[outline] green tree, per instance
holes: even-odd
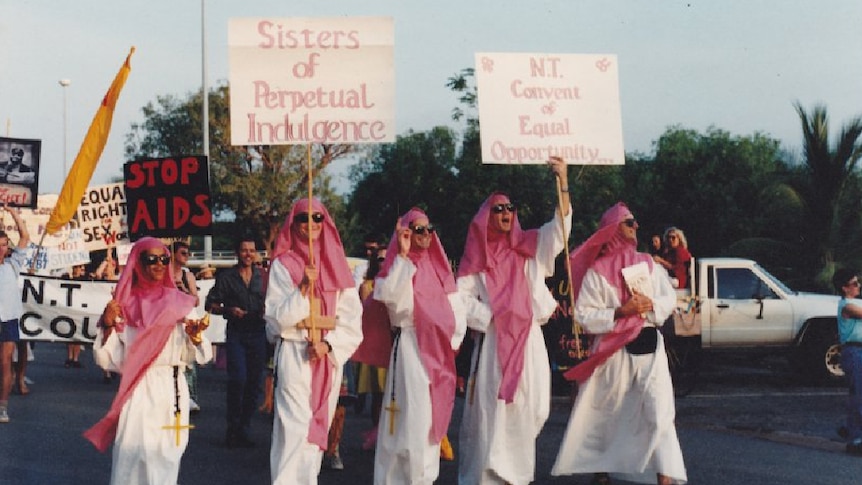
[[[833,271],[836,258],[836,252],[847,235],[846,229],[837,223],[842,221],[839,204],[847,184],[855,178],[854,171],[862,153],[859,138],[862,133],[862,118],[856,117],[843,126],[834,144],[830,144],[828,115],[825,106],[817,105],[808,113],[798,101],[795,106],[802,125],[804,160],[803,176],[798,187],[807,207],[808,215],[803,231],[805,242],[818,258],[821,271],[819,277],[820,281],[828,281]],[[853,209],[858,213],[858,205]]]
[[[432,221],[438,226],[445,246],[448,242],[449,216],[452,210],[451,198],[458,183],[453,167],[456,143],[455,133],[447,127],[438,127],[426,132],[409,132],[396,138],[395,143],[376,146],[350,170],[350,179],[355,186],[348,205],[348,211],[355,216],[352,227],[362,228],[348,232],[357,236],[350,239],[358,255],[362,235],[368,233],[383,234],[388,237],[393,231],[397,217],[415,205],[427,211]]]
[[[214,213],[223,218],[235,218],[236,225],[261,242],[267,251],[271,250],[278,232],[293,202],[307,195],[307,167],[309,152],[306,146],[289,145],[257,146],[233,146],[230,142],[229,88],[225,84],[209,90],[210,184]],[[141,109],[145,119],[140,123],[133,124],[125,142],[125,153],[128,159],[148,157],[164,157],[203,152],[202,122],[202,92],[198,91],[181,98],[171,95],[161,95]],[[336,219],[344,216],[344,202],[331,188],[331,178],[322,170],[332,161],[353,152],[351,145],[313,145],[310,151],[315,195],[323,201]]]

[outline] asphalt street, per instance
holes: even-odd
[[[797,388],[789,385],[774,371],[752,371],[743,379],[728,379],[737,369],[718,364],[703,374],[704,383],[688,396],[677,400],[677,423],[690,480],[694,484],[839,484],[862,483],[862,458],[847,456],[835,431],[843,416],[845,388]],[[80,434],[104,414],[116,390],[117,381],[105,385],[89,351],[82,353],[83,369],[64,369],[65,345],[56,343],[38,343],[27,375],[34,381],[29,396],[13,395],[10,402],[10,424],[0,424],[0,484],[103,484],[110,479],[111,453],[98,453]],[[198,370],[202,410],[195,418],[189,446],[184,456],[179,483],[183,485],[269,484],[269,452],[270,416],[257,414],[250,437],[258,444],[253,449],[228,449],[223,445],[226,372],[210,366]],[[373,452],[361,450],[362,432],[371,425],[368,410],[359,415],[352,409],[348,412],[341,452],[345,471],[321,470],[320,485],[371,484],[373,475]],[[538,440],[536,484],[587,484],[590,476],[551,477],[549,473],[567,423],[570,407],[568,397],[555,397],[552,414]],[[437,484],[456,484],[457,461],[443,462]],[[463,400],[458,398],[449,436],[458,452],[458,426]],[[749,365],[764,366],[760,361]]]

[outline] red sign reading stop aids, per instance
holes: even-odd
[[[209,188],[207,157],[192,155],[150,159],[144,159],[128,162],[124,165],[124,174],[130,239],[133,241],[145,236],[164,237],[182,237],[192,235],[212,235],[212,219],[211,200]]]

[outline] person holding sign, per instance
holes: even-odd
[[[120,386],[108,412],[98,423],[85,432],[84,436],[103,453],[113,441],[111,484],[129,485],[159,483],[177,483],[181,458],[188,443],[189,421],[189,394],[183,370],[194,360],[203,365],[211,359],[211,345],[202,334],[208,323],[208,318],[189,318],[195,307],[195,298],[180,291],[175,287],[170,269],[170,254],[167,247],[157,239],[146,236],[135,243],[115,290],[99,321],[99,330],[94,345],[94,358],[100,367],[123,374]]]
[[[336,226],[323,204],[317,200],[302,199],[295,203],[277,238],[271,264],[266,299],[266,330],[268,339],[276,345],[274,358],[276,379],[275,408],[270,459],[272,484],[316,484],[324,451],[327,447],[329,427],[337,405],[344,363],[352,356],[362,339],[361,324],[362,307]]]
[[[11,214],[19,234],[18,243],[10,250],[10,243],[9,238],[5,231],[0,230],[0,284],[3,290],[0,300],[0,423],[7,423],[11,420],[8,415],[8,401],[13,382],[13,354],[20,340],[19,321],[23,313],[21,292],[18,288],[18,276],[26,262],[26,249],[31,241],[28,230],[20,215],[20,209],[10,209],[4,203],[1,210]],[[26,362],[26,354],[20,357]],[[24,384],[22,375],[20,383]]]
[[[384,414],[378,425],[374,472],[374,484],[432,484],[439,474],[440,444],[447,431],[454,404],[456,383],[455,356],[466,331],[466,316],[463,300],[458,291],[449,261],[433,226],[422,210],[413,208],[399,219],[380,272],[375,280],[374,299],[385,304],[395,335],[383,398]]]
[[[593,484],[604,485],[610,483],[609,471],[624,474],[626,479],[647,483],[655,478],[660,485],[686,482],[686,473],[681,450],[674,425],[675,409],[673,389],[661,333],[656,330],[670,315],[676,304],[676,294],[666,271],[654,262],[650,254],[637,252],[637,221],[625,204],[620,202],[605,212],[596,233],[574,251],[571,256],[573,294],[577,296],[574,313],[586,332],[596,335],[589,357],[566,373],[565,378],[582,383],[552,473],[558,475],[594,472]]]
[[[554,272],[556,255],[564,249],[571,225],[571,209],[568,194],[567,165],[562,159],[553,156],[547,163],[558,180],[560,206],[555,217],[540,228],[526,231],[521,229],[516,208],[507,195],[495,192],[482,205],[470,224],[463,256],[459,266],[457,284],[466,299],[468,326],[474,330],[474,348],[460,433],[459,484],[509,483],[515,485],[528,484],[534,479],[536,439],[550,412],[551,376],[547,351],[541,328],[558,307],[544,280]]]

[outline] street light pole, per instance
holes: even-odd
[[[67,94],[67,88],[71,83],[71,79],[62,79],[58,82],[63,88],[63,176],[65,180],[67,173]]]

